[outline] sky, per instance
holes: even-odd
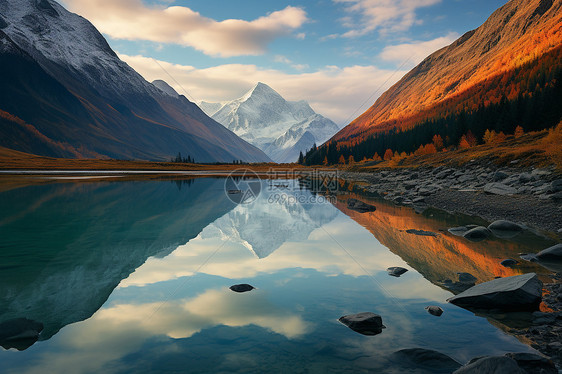
[[[259,82],[266,83],[288,100],[307,100],[315,111],[333,120],[342,128],[372,105],[382,93],[431,53],[451,43],[466,32],[478,27],[498,8],[505,4],[506,0],[216,0],[60,0],[68,9],[87,18],[102,32],[118,55],[148,80],[163,79],[191,101],[223,102],[238,98]]]

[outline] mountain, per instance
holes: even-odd
[[[287,101],[268,85],[260,82],[240,98],[224,104],[217,110],[217,106],[210,103],[202,103],[201,107],[216,120],[245,140],[261,149],[276,162],[296,162],[300,153],[312,148],[314,144],[322,144],[334,134],[339,129],[334,122],[314,112],[307,102],[303,101],[293,102]]]
[[[556,125],[562,116],[560,105],[560,83],[562,63],[562,0],[511,0],[491,15],[487,21],[477,29],[466,33],[452,44],[439,50],[428,57],[386,92],[364,113],[332,138],[341,154],[371,158],[376,150],[381,157],[386,149],[408,153],[414,151],[421,145],[430,143],[433,136],[438,134],[451,146],[457,146],[461,137],[470,131],[480,142],[486,129],[512,133],[518,124],[525,130],[538,130]]]
[[[0,146],[47,156],[68,157],[109,157],[114,158],[164,160],[181,152],[200,161],[231,161],[235,159],[250,161],[269,161],[268,157],[255,147],[242,140],[206,115],[195,105],[182,96],[173,96],[147,81],[119,58],[92,24],[78,15],[71,13],[52,0],[9,0],[0,2],[0,83]]]

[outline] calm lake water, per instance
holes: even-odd
[[[528,233],[512,238],[473,243],[440,230],[478,220],[428,210],[421,216],[410,209],[351,194],[341,194],[332,203],[318,198],[292,181],[276,181],[277,189],[263,182],[259,197],[251,203],[236,205],[225,192],[225,179],[202,178],[185,180],[88,182],[84,181],[0,188],[0,201],[0,323],[15,318],[29,318],[45,325],[38,341],[23,351],[0,349],[0,373],[189,373],[228,372],[255,373],[273,372],[302,373],[360,372],[403,373],[407,363],[392,354],[401,349],[419,347],[439,351],[463,363],[475,356],[511,352],[534,352],[507,332],[507,327],[445,302],[453,293],[440,284],[446,279],[455,279],[457,272],[469,272],[481,281],[533,271],[548,275],[548,271],[528,262],[510,270],[498,263],[521,252],[536,252],[552,243],[548,239]],[[366,337],[337,322],[340,316],[369,311],[380,314],[386,327],[380,335]],[[352,195],[377,206],[377,212],[361,213],[348,210],[346,200]],[[233,293],[228,286],[246,282],[257,288],[247,293]],[[386,268],[399,265],[410,270],[400,278],[388,276]],[[405,233],[408,228],[438,232],[438,237],[423,237]],[[440,305],[445,311],[441,317],[432,316],[423,309],[429,305]],[[421,368],[409,370],[413,373],[432,372]]]

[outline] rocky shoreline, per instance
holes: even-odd
[[[442,166],[434,168],[424,167],[413,169],[392,169],[373,172],[361,172],[341,171],[339,176],[363,189],[367,192],[374,193],[399,205],[410,206],[420,212],[429,207],[433,207],[450,212],[480,217],[488,221],[503,219],[519,223],[529,228],[562,234],[562,176],[551,169],[532,169],[498,168],[492,165],[484,165],[473,163],[460,168],[454,168]]]
[[[375,194],[398,205],[409,206],[420,213],[431,206],[452,213],[479,217],[491,222],[497,220],[508,220],[533,230],[553,233],[560,238],[562,237],[562,176],[553,169],[543,169],[499,168],[492,165],[484,165],[473,163],[461,168],[446,167],[406,169],[389,169],[370,173],[345,171],[340,172],[339,176],[364,191]],[[552,282],[543,285],[542,311],[533,312],[530,319],[531,327],[510,329],[509,333],[530,345],[555,363],[556,370],[552,371],[544,368],[528,371],[537,373],[562,372],[562,273],[556,273],[552,278]]]

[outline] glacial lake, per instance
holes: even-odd
[[[445,302],[454,293],[442,284],[445,279],[457,280],[457,272],[468,272],[480,281],[534,271],[548,280],[549,271],[525,260],[513,268],[502,267],[500,261],[507,258],[519,259],[519,253],[534,253],[554,243],[546,237],[529,232],[507,239],[494,238],[477,244],[446,232],[447,228],[484,221],[430,210],[421,214],[373,197],[358,195],[347,185],[334,197],[317,196],[295,181],[262,182],[259,196],[253,201],[237,205],[225,190],[225,178],[187,178],[168,180],[64,180],[30,185],[0,184],[0,323],[22,317],[44,324],[38,341],[23,350],[0,348],[0,373],[315,373],[370,372],[383,373],[431,373],[431,369],[411,366],[394,352],[409,348],[431,349],[446,354],[463,364],[475,356],[535,351],[508,333],[509,326]],[[381,314],[386,329],[376,336],[361,335],[337,321],[342,316],[362,312]],[[346,208],[350,196],[376,206],[376,212],[360,213]],[[388,276],[386,268],[397,265],[410,270],[399,278]],[[232,292],[230,285],[248,283],[257,288],[247,293]],[[431,304],[442,307],[445,313],[437,318],[423,309]],[[410,229],[433,231],[437,237],[419,236],[405,232]]]

